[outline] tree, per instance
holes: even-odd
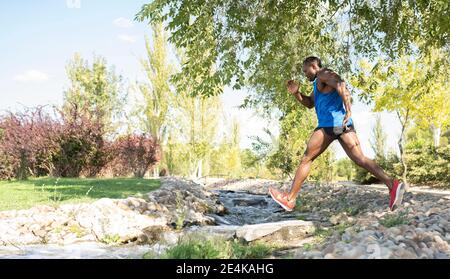
[[[381,118],[379,114],[376,119],[375,125],[372,131],[372,136],[373,140],[371,140],[371,146],[375,154],[376,159],[385,159],[386,157],[386,135],[383,130],[382,125]]]
[[[221,92],[222,85],[231,85],[235,88],[249,85],[254,87],[261,86],[267,98],[273,98],[273,89],[279,81],[275,78],[274,83],[269,80],[278,76],[294,76],[300,74],[298,64],[306,54],[318,54],[333,62],[337,67],[350,69],[350,54],[376,56],[380,51],[394,57],[399,54],[413,52],[417,46],[421,51],[426,52],[432,47],[449,48],[449,28],[448,20],[449,2],[444,0],[394,1],[375,0],[371,1],[299,1],[295,0],[279,1],[219,1],[161,0],[145,4],[136,16],[138,21],[166,22],[167,30],[172,31],[170,41],[177,47],[186,49],[188,58],[182,72],[174,77],[175,81],[187,75],[193,82],[193,94],[209,95]],[[423,38],[423,44],[413,45],[418,38]],[[213,65],[217,66],[214,71],[210,71]]]
[[[191,174],[195,177],[202,177],[202,172],[204,160],[210,153],[212,147],[212,143],[216,136],[218,119],[221,109],[221,104],[219,96],[214,96],[206,98],[202,97],[183,96],[179,101],[178,106],[184,116],[184,124],[182,127],[183,134],[187,135],[189,145],[192,151],[189,158],[193,168]]]
[[[450,75],[450,57],[445,57],[445,52],[435,49],[428,55],[423,57],[424,62],[421,66],[421,70],[427,73],[426,77],[423,81],[422,85],[427,89],[426,94],[422,94],[418,102],[420,112],[416,118],[416,123],[421,127],[426,129],[431,128],[433,132],[434,147],[439,147],[441,135],[441,131],[449,127],[450,127],[450,107],[447,103],[450,98],[450,92],[448,89],[450,85],[449,79]],[[447,64],[441,64],[437,62],[442,60],[446,60]]]
[[[241,175],[242,167],[240,145],[239,147],[240,141],[240,126],[239,122],[235,116],[230,122],[230,124],[228,136],[224,137],[223,147],[227,147],[221,155],[221,159],[224,164],[224,168],[221,173],[226,173],[230,175]]]
[[[448,57],[449,44],[448,1],[443,0],[421,1],[376,1],[298,1],[294,0],[282,1],[220,1],[160,0],[144,5],[136,16],[137,21],[165,22],[168,30],[172,32],[169,41],[179,48],[184,50],[187,56],[180,72],[174,75],[172,79],[177,88],[184,88],[183,80],[191,80],[191,94],[206,96],[214,95],[222,92],[224,86],[228,85],[235,89],[246,87],[253,89],[242,106],[258,108],[267,118],[274,109],[280,110],[280,124],[293,125],[288,120],[294,109],[300,111],[285,94],[285,79],[298,78],[301,73],[301,63],[304,57],[314,55],[321,57],[325,65],[333,62],[332,68],[348,79],[351,69],[351,61],[355,58],[366,55],[370,58],[380,55],[388,55],[392,58],[404,54],[420,53],[425,55],[433,48],[443,48]],[[275,161],[277,166],[284,165],[286,171],[292,166],[292,152],[281,153],[291,147],[287,139],[288,129],[284,129],[280,134],[280,148]],[[399,115],[405,128],[410,122],[410,110],[404,110]],[[303,81],[300,88],[305,92],[310,87]],[[289,138],[300,142],[306,138],[297,138],[294,133]],[[312,127],[313,119],[303,125]],[[445,66],[445,60],[440,60],[440,64]]]
[[[167,136],[168,126],[167,119],[169,110],[173,97],[170,87],[169,80],[174,68],[168,61],[167,48],[167,40],[166,35],[161,24],[158,24],[153,27],[153,50],[151,46],[148,38],[146,38],[146,42],[147,58],[139,60],[146,74],[147,82],[138,82],[137,87],[144,100],[142,104],[138,106],[136,113],[140,121],[143,131],[150,134],[153,139],[160,144],[160,153],[163,154],[163,142]],[[155,174],[158,173],[158,168],[154,167]]]
[[[204,160],[208,157],[212,149],[212,144],[215,139],[219,117],[222,113],[222,108],[221,101],[219,96],[212,96],[208,97],[192,95],[192,88],[191,81],[186,78],[183,81],[184,86],[175,93],[173,107],[173,116],[171,122],[171,135],[177,138],[179,142],[186,143],[190,146],[185,160],[189,163],[190,175],[194,177],[201,177],[202,173]],[[182,64],[185,63],[185,55],[182,51],[178,51],[178,56]]]
[[[374,111],[381,111],[385,110],[393,112],[397,115],[401,125],[401,132],[398,144],[400,153],[400,157],[403,167],[403,178],[406,182],[407,176],[407,163],[405,159],[405,149],[407,138],[406,132],[412,123],[417,122],[423,122],[422,119],[433,119],[437,122],[430,123],[440,126],[447,125],[448,117],[442,117],[446,112],[445,104],[433,101],[440,95],[444,99],[447,93],[439,88],[447,83],[442,80],[448,80],[448,77],[442,77],[442,72],[448,72],[448,66],[437,66],[426,59],[418,59],[422,57],[410,56],[403,56],[393,62],[380,59],[373,66],[367,61],[363,59],[360,63],[360,72],[351,81],[353,85],[361,90],[360,99],[368,103],[374,103]]]
[[[102,123],[105,127],[106,131],[112,133],[115,129],[115,125],[114,121],[120,117],[122,110],[125,96],[121,93],[122,77],[116,74],[114,68],[108,68],[106,60],[101,57],[95,57],[92,66],[78,54],[75,54],[73,59],[67,64],[66,71],[70,82],[70,86],[64,93],[64,110],[70,110],[73,103],[81,109],[85,110],[94,118]]]

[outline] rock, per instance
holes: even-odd
[[[167,226],[167,221],[164,217],[154,218],[136,213],[137,212],[123,210],[122,208],[118,207],[114,201],[110,199],[101,199],[78,211],[75,216],[75,218],[84,228],[89,228],[100,241],[109,236],[119,236],[123,242],[138,237],[144,228],[146,229],[153,226],[156,227]]]
[[[270,235],[273,240],[288,239],[297,238],[304,238],[310,235],[314,232],[315,228],[314,224],[312,222],[299,220],[293,220],[291,221],[284,221],[272,223],[267,223],[251,225],[245,225],[237,229],[236,234],[237,238],[242,238],[249,242],[266,237]]]
[[[429,216],[437,214],[440,212],[440,209],[435,207],[431,208],[424,214],[429,217]]]
[[[236,231],[242,226],[235,226],[232,225],[228,226],[207,226],[199,227],[187,230],[186,233],[199,233],[208,235],[221,237],[225,239],[232,239],[236,237]]]
[[[233,199],[233,205],[236,206],[265,206],[267,205],[267,201],[262,197],[260,198],[239,198]]]
[[[330,219],[329,220],[331,224],[335,225],[343,223],[349,222],[348,217],[344,214],[343,213],[336,215],[332,215]]]
[[[365,252],[364,248],[360,246],[355,246],[357,247],[352,247],[354,248],[344,250],[344,253],[338,258],[349,259],[355,259],[362,258],[365,253]]]
[[[417,255],[415,253],[403,248],[399,248],[401,249],[398,249],[393,252],[393,256],[394,258],[403,259],[416,259],[417,257]]]
[[[353,237],[354,237],[353,234],[349,233],[350,232],[345,232],[342,236],[342,241],[349,242],[350,242]]]
[[[435,231],[436,231],[443,235],[445,234],[443,229],[439,226],[436,224],[434,224],[430,226],[429,229]]]
[[[33,231],[34,234],[39,237],[43,237],[41,238],[45,237],[46,233],[47,235],[47,231],[44,229],[40,229],[36,231]]]

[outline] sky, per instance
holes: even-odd
[[[62,103],[64,90],[69,85],[64,67],[77,51],[82,57],[91,61],[94,55],[104,56],[109,65],[114,65],[115,70],[129,82],[142,79],[144,75],[137,59],[145,56],[145,35],[151,37],[150,28],[144,23],[133,21],[134,17],[142,5],[147,3],[151,0],[24,0],[10,1],[0,0],[0,61],[0,112],[19,110],[25,106],[30,107],[49,104],[57,105]],[[255,115],[253,111],[238,109],[247,93],[243,91],[226,88],[221,97],[225,112],[230,118],[234,117],[240,121],[241,138],[240,147],[250,149],[252,140],[250,137],[258,135],[264,137],[263,127],[268,127],[276,134],[278,130],[277,120],[269,121]],[[353,93],[354,103],[352,107],[352,116],[363,151],[369,157],[373,157],[373,151],[370,146],[371,131],[375,121],[376,113],[371,112],[371,107],[357,101],[357,96]],[[397,150],[396,143],[400,134],[400,124],[393,113],[382,112],[381,117],[384,130],[387,135],[388,148]],[[332,145],[338,159],[347,156],[336,140]],[[292,97],[286,94],[287,98]]]

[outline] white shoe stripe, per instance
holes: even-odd
[[[290,208],[281,203],[276,199],[275,198],[270,190],[269,192],[274,201],[278,203],[276,204],[278,204],[284,209],[287,211],[292,211],[294,210]]]
[[[400,183],[396,190],[396,193],[394,201],[392,205],[392,208],[397,207],[401,204],[403,198],[404,188],[404,183]]]

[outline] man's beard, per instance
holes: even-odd
[[[311,83],[312,82],[316,79],[317,75],[316,73],[313,78],[310,79]]]

